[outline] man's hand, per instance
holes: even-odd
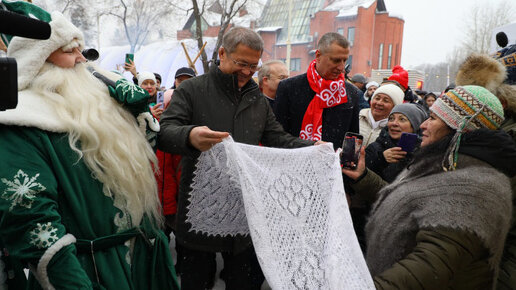
[[[189,138],[190,144],[197,149],[201,151],[206,151],[216,144],[222,141],[222,139],[229,136],[229,132],[224,132],[214,131],[210,129],[206,126],[202,126],[200,127],[195,127],[190,131]]]
[[[389,149],[388,149],[383,152],[383,155],[385,159],[388,163],[396,163],[403,159],[406,156],[407,152],[403,151],[402,151],[401,147],[393,147]]]
[[[364,145],[361,149],[360,153],[360,157],[358,161],[357,167],[353,170],[352,169],[342,168],[342,172],[349,177],[354,180],[358,179],[365,171],[366,170],[365,159],[365,147]]]
[[[318,142],[317,140],[314,144],[314,146],[321,145],[327,143],[327,142],[320,140]]]
[[[151,108],[150,109],[151,112],[154,117],[159,120],[164,110],[162,107],[162,103],[158,103]]]

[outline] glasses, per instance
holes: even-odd
[[[231,61],[241,69],[249,68],[250,71],[254,72],[260,69],[260,66],[257,64],[252,64],[244,63],[236,61],[230,57],[229,53],[228,52],[227,56]]]

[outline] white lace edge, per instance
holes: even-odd
[[[46,250],[42,256],[39,261],[36,269],[31,268],[31,270],[40,284],[43,289],[54,290],[54,286],[51,284],[48,276],[47,267],[50,261],[55,255],[59,251],[66,246],[76,242],[76,238],[71,234],[66,234],[50,247]]]

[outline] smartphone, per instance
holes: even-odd
[[[157,104],[161,104],[160,107],[161,108],[163,108],[164,102],[164,92],[162,91],[158,91],[157,93],[156,102]]]
[[[398,147],[401,147],[403,151],[408,152],[412,152],[415,148],[417,144],[418,138],[417,134],[403,132],[398,143]]]
[[[340,157],[341,161],[341,165],[345,168],[351,169],[355,169],[357,166],[363,141],[363,136],[355,133],[347,132],[345,135],[343,142],[341,155]]]
[[[134,62],[134,54],[130,53],[126,53],[125,58],[125,63],[130,64],[131,64],[131,61]]]

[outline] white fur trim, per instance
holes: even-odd
[[[46,60],[52,52],[64,46],[68,45],[75,40],[80,44],[80,48],[84,47],[83,33],[59,12],[56,11],[51,14],[52,21],[49,23],[51,27],[51,35],[49,39],[45,40],[37,40],[19,37],[13,37],[8,47],[7,56],[16,58],[18,66],[18,90],[22,90],[26,88],[41,69]]]
[[[140,128],[145,135],[146,131],[146,125],[148,125],[149,129],[150,129],[155,132],[159,132],[160,130],[160,126],[156,119],[148,112],[144,112],[144,113],[139,114],[137,118],[138,122]]]
[[[38,277],[38,280],[41,285],[43,289],[55,289],[49,280],[47,269],[48,264],[55,254],[60,250],[66,246],[76,242],[76,238],[70,234],[66,234],[49,248],[45,252],[38,262],[37,270],[35,275]]]
[[[67,131],[66,130],[64,123],[58,119],[55,110],[43,96],[39,95],[34,92],[26,90],[24,91],[18,92],[18,106],[14,109],[0,112],[0,124],[30,127],[35,127],[46,131],[62,133]]]

